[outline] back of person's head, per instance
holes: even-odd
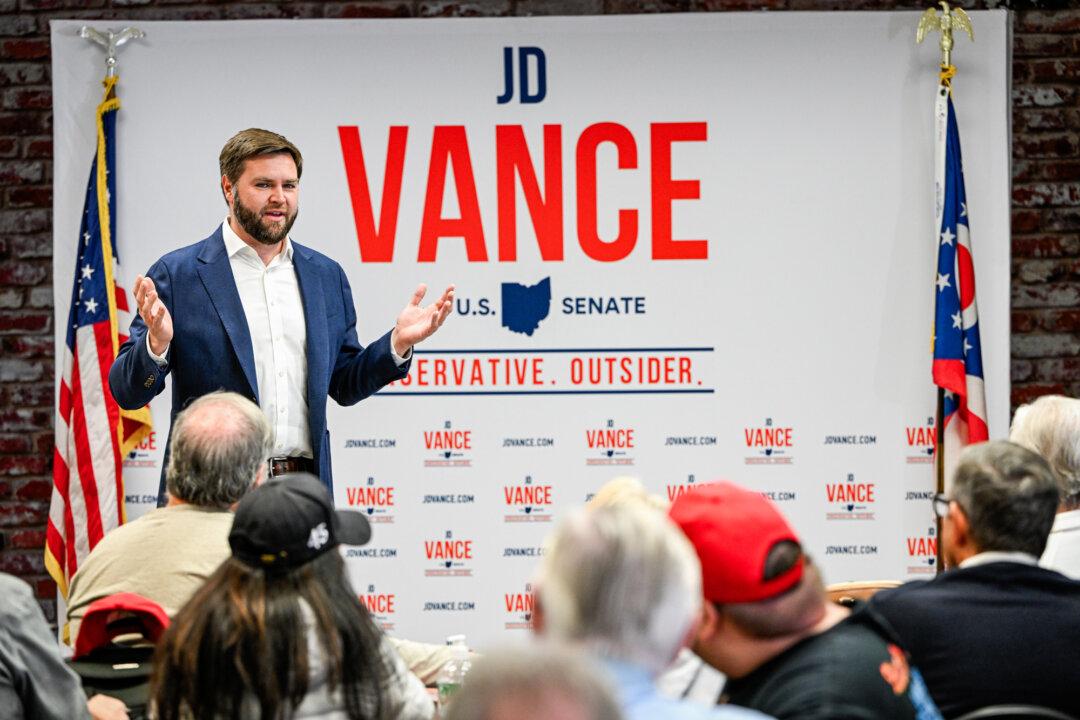
[[[805,556],[795,533],[774,505],[760,494],[725,482],[702,485],[678,498],[671,506],[670,516],[690,540],[701,562],[705,599],[725,614],[748,636],[763,639],[780,638],[804,632],[822,618],[826,597],[818,572]]]
[[[263,473],[272,447],[272,430],[261,409],[251,401],[236,393],[218,391],[198,398],[178,414],[172,425],[170,452],[166,473],[166,487],[171,496],[189,504],[206,507],[228,508],[241,499]]]
[[[1039,557],[1044,550],[1059,502],[1058,486],[1053,472],[1047,462],[1035,452],[1009,441],[995,440],[966,448],[961,455],[953,479],[951,496],[967,518],[968,532],[978,551],[1024,552]]]
[[[1062,509],[1068,510],[1080,508],[1080,400],[1059,395],[1048,395],[1039,398],[1030,404],[1024,405],[1017,409],[1010,432],[1010,441],[1025,447],[1041,455],[1050,465],[1057,477],[1061,496],[1060,501]]]
[[[382,717],[382,702],[389,671],[380,653],[381,635],[347,579],[338,543],[361,544],[370,536],[370,527],[359,513],[334,511],[328,493],[318,480],[309,476],[288,476],[257,487],[239,503],[230,540],[233,553],[179,612],[157,647],[151,692],[159,720],[229,717],[289,717],[308,693],[313,668],[326,668],[324,680],[331,691],[339,690],[345,715],[352,720]],[[309,656],[310,648],[317,648],[322,660]]]
[[[564,519],[549,540],[536,583],[537,601],[544,633],[560,640],[580,643],[596,654],[638,665],[656,674],[668,664],[681,647],[696,618],[700,605],[701,582],[699,565],[690,546],[664,514],[636,502],[589,510],[581,509]]]
[[[600,487],[585,505],[591,509],[602,507],[607,507],[629,502],[641,503],[666,513],[668,502],[661,496],[649,493],[643,484],[638,478],[630,476],[617,476]]]
[[[461,688],[452,698],[443,717],[447,720],[619,720],[622,716],[612,690],[604,678],[585,658],[566,649],[542,644],[534,646],[497,651],[487,654],[474,665]]]

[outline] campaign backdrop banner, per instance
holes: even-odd
[[[829,581],[922,577],[934,571],[931,346],[937,248],[933,168],[937,42],[913,43],[919,13],[829,12],[518,19],[141,23],[147,38],[126,45],[120,57],[116,239],[128,286],[162,254],[208,236],[226,215],[216,162],[223,142],[243,127],[265,127],[285,134],[304,152],[301,211],[291,236],[340,262],[351,283],[362,343],[387,332],[419,281],[429,283],[431,299],[450,282],[458,286],[455,313],[435,337],[417,348],[410,376],[355,406],[328,408],[337,505],[367,512],[375,531],[369,546],[343,549],[356,589],[384,629],[403,637],[436,642],[461,631],[479,648],[527,634],[531,622],[530,580],[555,522],[615,476],[633,475],[666,499],[713,479],[729,479],[765,493],[790,518]],[[1009,29],[1007,12],[971,12],[979,42],[957,39],[954,96],[963,143],[991,437],[1005,436],[1009,417]],[[57,313],[66,313],[104,61],[99,48],[75,36],[80,22],[53,22],[55,129],[55,287]],[[125,473],[128,518],[152,508],[168,430],[169,391],[152,403],[156,434],[128,457]]]

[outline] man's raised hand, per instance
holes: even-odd
[[[153,282],[149,277],[137,276],[134,288],[135,301],[140,316],[147,327],[150,347],[154,354],[161,355],[166,351],[173,337],[173,327],[171,315],[165,305],[160,299]]]
[[[452,310],[455,287],[452,285],[447,288],[440,299],[424,308],[419,305],[426,293],[426,285],[421,282],[410,301],[398,316],[392,337],[395,352],[400,356],[404,356],[414,345],[431,336],[443,323]]]

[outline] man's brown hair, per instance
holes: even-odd
[[[803,576],[796,585],[776,596],[762,601],[743,603],[714,604],[718,610],[724,612],[746,632],[758,639],[771,639],[788,636],[805,631],[820,620],[827,598],[824,587],[817,569],[803,553],[799,544],[782,540],[771,549],[766,561],[763,579],[767,580],[785,574],[800,561],[804,562]]]
[[[294,161],[297,169],[297,179],[301,177],[303,161],[299,149],[283,136],[267,130],[256,128],[251,128],[240,131],[228,140],[222,149],[219,158],[220,175],[227,177],[232,184],[236,183],[243,171],[246,160],[253,157],[281,153],[288,153]]]

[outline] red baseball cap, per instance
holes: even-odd
[[[170,624],[169,616],[160,605],[136,593],[116,593],[93,602],[84,613],[75,645],[74,658],[80,658],[97,649],[105,646],[116,636],[133,633],[141,633],[146,639],[156,643]]]
[[[786,572],[770,580],[764,580],[765,563],[769,553],[776,544],[783,541],[799,542],[797,536],[773,504],[759,493],[741,488],[728,481],[701,485],[680,496],[671,506],[669,513],[672,520],[681,528],[696,550],[702,567],[704,597],[710,601],[722,603],[741,603],[762,601],[779,595],[795,586],[803,576],[803,559]]]

